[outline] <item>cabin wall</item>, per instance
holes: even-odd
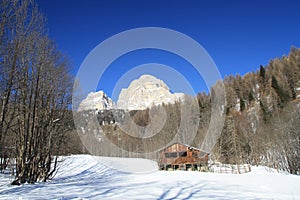
[[[171,168],[175,169],[179,168],[181,169],[183,165],[183,168],[187,169],[187,166],[192,166],[192,168],[197,168],[203,166],[207,166],[208,160],[208,154],[197,149],[193,148],[189,148],[189,147],[179,143],[176,143],[164,149],[159,152],[159,161],[160,169],[166,169]]]

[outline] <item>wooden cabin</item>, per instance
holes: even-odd
[[[179,143],[175,143],[169,146],[168,146],[160,151],[159,152],[159,159],[158,161],[160,170],[188,170],[207,171],[208,159],[209,153],[203,151],[197,148],[186,145]]]

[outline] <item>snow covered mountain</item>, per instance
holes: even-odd
[[[122,89],[117,102],[117,107],[115,104],[103,91],[95,92],[90,93],[87,98],[82,101],[79,106],[79,111],[84,110],[105,110],[113,108],[123,109],[128,110],[142,110],[150,107],[154,105],[160,105],[163,103],[167,104],[169,103],[173,104],[176,101],[184,101],[185,95],[182,93],[171,93],[167,85],[161,80],[153,76],[149,75],[142,75],[140,78],[131,82],[128,88]]]
[[[142,75],[139,79],[132,81],[128,88],[122,90],[119,97],[117,104],[118,108],[122,109],[135,110],[142,110],[150,107],[154,105],[160,105],[163,103],[169,103],[173,104],[176,101],[183,101],[184,97],[184,93],[179,93],[171,94],[170,90],[166,84],[161,80],[153,76],[149,75]]]
[[[104,110],[111,109],[115,107],[114,103],[103,91],[100,91],[96,92],[92,92],[80,103],[78,111],[87,110],[96,110],[94,109],[100,110]]]

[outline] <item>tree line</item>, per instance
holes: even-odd
[[[222,162],[235,164],[248,163],[254,165],[263,165],[286,171],[295,174],[300,173],[300,105],[300,49],[292,47],[289,55],[274,59],[266,66],[260,66],[259,70],[248,73],[243,76],[238,75],[225,77],[223,82],[225,86],[227,103],[226,109],[226,117],[221,136],[211,155],[216,159]],[[207,102],[203,109],[210,110],[209,99],[206,95],[198,94],[199,105],[203,107],[203,102]],[[206,116],[206,120],[210,119]]]

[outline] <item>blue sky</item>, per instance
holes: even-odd
[[[50,37],[57,42],[58,48],[70,58],[71,63],[74,67],[71,73],[75,74],[86,57],[99,43],[116,34],[129,29],[144,27],[161,27],[175,30],[185,34],[192,38],[202,45],[214,61],[223,77],[232,74],[242,74],[258,69],[260,65],[266,65],[270,59],[288,54],[291,46],[300,47],[300,18],[299,11],[300,5],[299,1],[273,1],[269,0],[235,1],[227,1],[155,0],[141,0],[137,1],[129,0],[55,0],[49,1],[37,0],[41,10],[47,17]],[[186,61],[171,53],[155,50],[143,50],[125,54],[110,65],[101,78],[98,87],[106,92],[109,96],[113,96],[115,85],[122,76],[136,66],[148,63],[159,63],[170,66],[176,70],[188,80],[195,93],[202,91],[207,89],[200,75],[194,72],[192,66]],[[190,92],[183,88],[175,86],[171,90],[175,92]],[[167,77],[165,73],[161,78]]]

